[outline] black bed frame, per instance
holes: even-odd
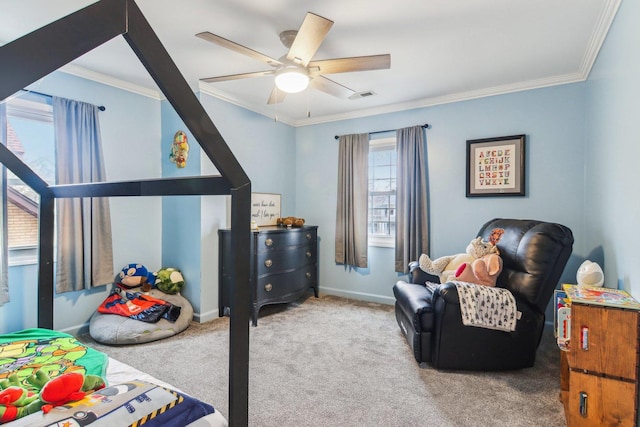
[[[4,145],[0,144],[0,162],[32,188],[40,195],[40,204],[38,292],[38,327],[53,329],[54,277],[53,270],[54,248],[54,199],[59,198],[133,196],[196,195],[231,195],[231,224],[232,256],[235,260],[235,285],[231,298],[229,361],[229,398],[228,419],[231,426],[248,426],[249,312],[249,276],[250,212],[251,182],[144,16],[133,0],[102,0],[0,47],[0,101],[111,39],[122,35],[222,176],[220,176],[62,185],[48,185]]]

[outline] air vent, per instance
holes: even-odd
[[[355,93],[350,96],[349,95],[349,99],[354,100],[358,99],[372,96],[376,95],[375,92],[368,90],[370,91],[363,91]]]

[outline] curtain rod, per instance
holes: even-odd
[[[20,89],[23,91],[37,95],[49,98],[50,100],[52,97],[52,95],[49,95],[41,92],[25,89]],[[106,109],[106,107],[102,106],[98,106],[98,109],[101,111],[105,111]]]
[[[389,130],[385,130],[379,131],[369,132],[369,134],[374,134],[390,132],[397,130],[398,129],[391,129]],[[431,126],[430,125],[425,123],[424,125],[421,125],[421,127],[427,129],[431,128]],[[337,140],[341,137],[339,135],[335,135],[335,139]]]

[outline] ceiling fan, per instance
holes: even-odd
[[[219,45],[263,62],[269,65],[274,69],[268,70],[199,79],[208,83],[265,76],[270,75],[275,75],[275,85],[268,99],[267,104],[281,103],[285,98],[287,93],[294,93],[302,91],[308,86],[340,98],[347,98],[355,93],[355,91],[324,76],[325,74],[384,69],[390,68],[390,55],[388,54],[320,60],[312,61],[313,57],[333,24],[333,21],[309,12],[298,30],[287,30],[280,33],[280,41],[288,48],[288,52],[279,59],[275,59],[256,51],[209,32],[202,32],[195,35],[200,38]]]

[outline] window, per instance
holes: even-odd
[[[396,201],[396,139],[392,138],[371,140],[369,149],[368,206],[368,234],[369,246],[395,247]]]
[[[52,108],[48,99],[41,96],[29,94],[7,101],[7,147],[49,184],[53,184],[55,180],[55,166],[54,162],[55,154]],[[7,236],[9,251],[9,265],[16,265],[37,262],[39,195],[7,169]]]

